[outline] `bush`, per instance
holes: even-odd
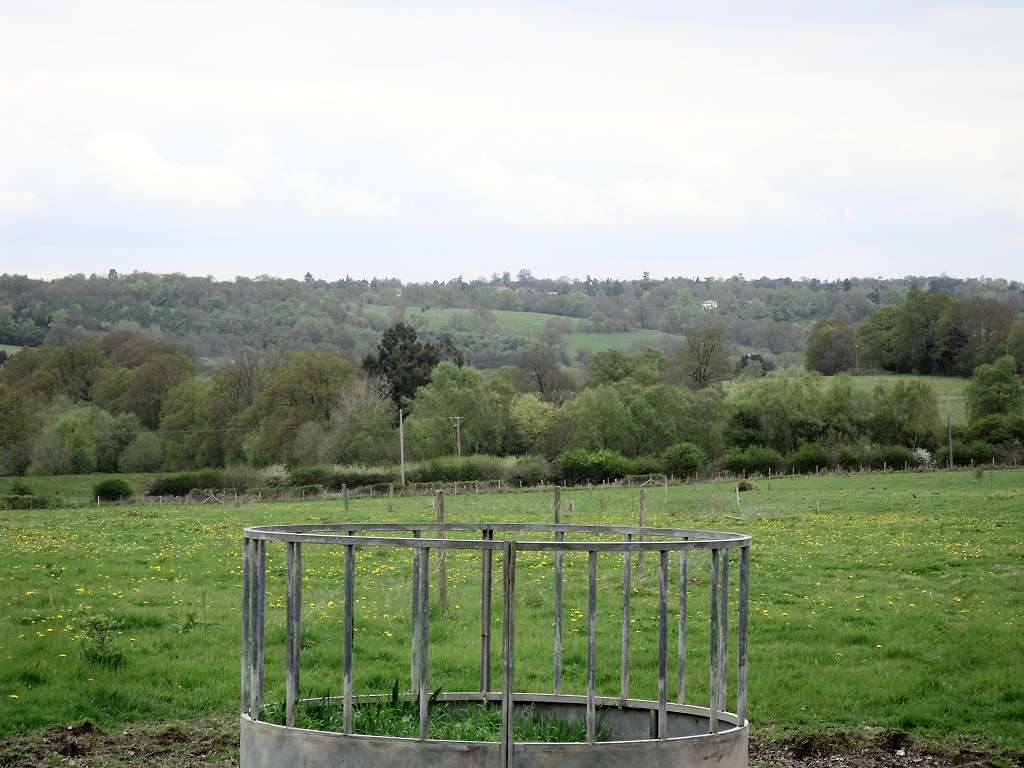
[[[386,485],[390,483],[398,483],[400,479],[400,469],[396,467],[374,467],[358,465],[338,465],[333,467],[326,487],[335,491],[340,491],[343,485],[351,488],[355,487],[377,485]]]
[[[1024,417],[1012,415],[990,415],[973,422],[968,431],[968,436],[973,441],[981,441],[995,445],[1011,444],[1018,442],[1024,443]]]
[[[507,464],[505,468],[504,480],[511,483],[516,483],[520,482],[524,485],[535,485],[553,479],[553,469],[550,463],[542,456],[527,455],[527,456],[510,457],[506,460]]]
[[[153,479],[147,494],[153,496],[186,496],[194,489],[224,488],[224,472],[217,469],[204,469],[190,472],[184,472]]]
[[[837,464],[847,470],[857,470],[863,463],[863,454],[861,450],[854,446],[844,445],[837,450],[836,461]]]
[[[662,465],[665,472],[685,478],[696,474],[702,469],[706,460],[706,453],[701,447],[689,442],[680,442],[669,447],[662,453]]]
[[[954,466],[964,466],[970,464],[970,457],[968,447],[962,440],[953,440],[953,460]],[[944,444],[936,453],[935,460],[938,467],[945,467],[949,466],[949,448],[948,444]]]
[[[745,449],[731,452],[726,458],[724,464],[729,471],[735,474],[753,474],[758,473],[766,475],[770,472],[776,472],[784,466],[784,460],[780,453],[774,449],[760,446],[752,446]]]
[[[571,483],[619,479],[633,473],[636,468],[636,463],[631,461],[618,452],[606,449],[595,451],[588,451],[584,449],[573,449],[562,454],[558,460],[561,477]]]
[[[801,445],[787,456],[786,463],[790,468],[799,473],[811,473],[816,471],[820,468],[827,469],[831,463],[831,458],[825,448],[815,443],[806,443]]]
[[[109,478],[96,482],[93,487],[93,497],[106,501],[117,501],[134,495],[134,488],[128,481],[122,478]]]
[[[991,463],[997,457],[997,452],[994,446],[984,441],[978,440],[974,440],[968,446],[968,455],[970,459],[979,464]]]
[[[906,466],[918,466],[914,452],[905,446],[895,445],[883,445],[875,444],[870,447],[865,456],[865,464],[876,470],[883,469],[902,469]]]
[[[19,478],[14,480],[11,484],[10,491],[10,495],[23,496],[31,496],[34,492],[27,482]]]
[[[504,479],[506,473],[504,458],[495,456],[478,454],[464,457],[441,457],[418,463],[408,472],[408,478],[413,482],[446,482],[480,480],[495,480]]]
[[[39,509],[51,506],[57,506],[61,503],[59,499],[52,499],[46,496],[30,494],[28,495],[19,495],[13,494],[0,497],[0,507],[13,510]]]
[[[291,488],[290,492],[297,496],[320,496],[324,491],[324,486],[319,484],[310,484]]]
[[[116,637],[122,626],[122,622],[110,616],[98,614],[86,618],[82,625],[82,638],[79,644],[79,648],[85,661],[113,669],[120,667],[125,659],[125,653],[116,645]]]
[[[260,471],[263,481],[267,486],[274,487],[282,487],[288,485],[291,480],[291,476],[287,467],[283,464],[278,463],[265,467]]]
[[[222,471],[222,488],[243,492],[249,489],[263,486],[265,478],[262,472],[246,465],[230,465]]]

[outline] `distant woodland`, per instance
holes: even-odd
[[[544,280],[523,271],[485,279],[409,284],[393,280],[238,278],[231,282],[176,275],[76,275],[49,282],[4,274],[0,286],[0,470],[12,474],[169,471],[214,467],[388,466],[396,460],[398,414],[406,418],[409,456],[423,462],[451,455],[459,444],[465,454],[532,457],[534,475],[576,477],[670,470],[682,475],[715,465],[745,471],[839,465],[940,463],[950,457],[929,375],[962,376],[969,419],[955,433],[954,460],[1013,458],[1024,444],[1024,285],[1004,280],[932,278],[819,280],[745,279]],[[913,373],[919,378],[858,387],[855,376],[872,372]]]

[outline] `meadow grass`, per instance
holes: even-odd
[[[27,485],[35,494],[48,497],[59,496],[69,504],[80,503],[89,503],[95,500],[93,493],[94,486],[98,481],[114,477],[126,480],[134,487],[137,494],[142,496],[152,479],[167,473],[95,473],[75,475],[49,475],[18,477],[14,476],[0,476],[0,496],[10,493],[12,484],[17,481]]]
[[[741,497],[739,510],[731,483],[655,488],[647,495],[651,524],[733,530],[752,534],[750,715],[755,728],[770,733],[864,724],[901,728],[926,737],[979,736],[1010,745],[1024,744],[1024,634],[1024,471],[904,473],[776,479]],[[239,506],[153,505],[0,512],[0,737],[88,717],[103,726],[231,713],[238,707],[241,528],[258,524],[337,521],[343,514],[336,500]],[[396,678],[409,685],[409,555],[398,549],[357,549],[355,692],[387,693]],[[341,691],[342,551],[309,545],[305,552],[302,695],[336,695]],[[475,690],[479,672],[479,556],[449,550],[450,610],[445,617],[433,606],[430,627],[431,689]],[[517,577],[516,688],[525,691],[551,691],[552,555],[522,552]],[[653,556],[643,580],[633,579],[632,694],[656,697],[657,585]],[[600,556],[597,689],[600,694],[617,694],[621,598],[621,556]],[[564,691],[585,690],[586,628],[586,556],[566,556]],[[446,504],[449,520],[545,521],[550,518],[550,493],[449,495]],[[688,699],[707,701],[708,565],[706,554],[694,554],[690,566]],[[268,547],[267,702],[281,701],[284,687],[284,547]],[[567,490],[563,496],[566,522],[626,523],[635,518],[638,490]],[[390,515],[384,499],[354,499],[347,517],[353,520],[430,520],[433,514],[429,497],[396,498]],[[111,617],[118,627],[108,639],[96,638],[96,614]],[[500,639],[500,591],[496,592],[493,632]],[[500,640],[495,642],[493,680],[499,680]],[[732,676],[728,696],[733,708],[736,685]],[[496,558],[495,585],[500,585],[500,558]]]

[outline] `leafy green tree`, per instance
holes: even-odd
[[[830,375],[854,369],[857,362],[856,340],[854,330],[847,321],[839,319],[832,319],[825,321],[818,321],[814,326],[808,339],[805,354],[807,369]]]
[[[449,362],[443,362],[434,370],[431,382],[417,390],[411,413],[406,423],[408,440],[412,453],[418,460],[456,453],[456,433],[451,417],[462,417],[459,425],[463,453],[496,453],[500,448],[507,422],[507,415],[496,403],[482,375],[470,366],[461,367]]]
[[[34,420],[31,414],[31,407],[27,397],[14,387],[0,382],[0,473],[18,474],[24,470],[30,460],[31,448],[31,440],[34,430]]]
[[[328,423],[345,387],[357,375],[355,366],[340,356],[317,350],[307,350],[289,355],[283,364],[267,372],[265,385],[242,418],[251,420],[257,429],[247,437],[247,448],[252,463],[263,464],[286,460],[296,433],[307,422]]]
[[[413,399],[417,390],[431,381],[431,373],[440,360],[439,350],[431,343],[420,341],[414,328],[406,323],[399,322],[386,329],[381,337],[375,353],[368,354],[363,361],[363,367],[370,375],[380,377],[387,383],[388,391],[396,409],[405,409]]]
[[[877,443],[934,449],[937,443],[938,406],[934,390],[930,385],[922,381],[899,381],[891,385],[880,383],[874,388],[871,417],[871,435]]]
[[[512,399],[510,405],[510,420],[515,442],[514,447],[524,452],[536,452],[542,450],[542,440],[552,421],[556,410],[555,406],[532,393],[516,394]]]
[[[681,477],[692,476],[701,470],[706,460],[706,454],[701,447],[689,442],[680,442],[669,447],[662,454],[662,461],[666,471]]]
[[[1014,358],[1007,355],[989,364],[984,364],[977,367],[966,390],[968,412],[972,422],[991,415],[1004,414],[1019,415],[1024,409],[1024,384],[1017,372],[1017,365]]]
[[[163,468],[163,446],[158,435],[152,432],[145,431],[138,434],[131,443],[126,446],[120,457],[119,468],[121,472],[154,472]]]

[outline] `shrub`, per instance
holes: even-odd
[[[836,463],[847,470],[852,470],[857,469],[863,464],[863,454],[861,450],[854,446],[844,445],[837,450]]]
[[[11,484],[10,491],[10,495],[23,496],[29,496],[33,495],[33,491],[27,482],[19,478],[14,480]]]
[[[132,496],[134,492],[133,486],[126,480],[122,478],[108,478],[94,483],[93,490],[93,496],[105,501],[117,501]]]
[[[186,496],[194,489],[222,488],[224,484],[224,473],[217,469],[204,469],[195,471],[178,473],[154,479],[148,491],[148,495],[155,496]]]
[[[737,486],[737,492],[748,492],[752,491],[757,490],[756,484],[751,480],[742,479],[738,481]]]
[[[788,455],[786,462],[788,466],[798,473],[811,473],[816,471],[820,468],[827,468],[831,463],[831,458],[825,448],[815,443],[804,443]]]
[[[979,464],[990,463],[997,456],[997,452],[994,446],[989,443],[979,440],[974,440],[968,446],[968,455],[970,459]]]
[[[17,510],[34,509],[41,509],[52,505],[55,506],[61,503],[59,499],[55,500],[46,496],[30,494],[31,495],[7,495],[0,498],[0,507],[7,509]]]
[[[628,474],[635,475],[649,475],[660,474],[663,470],[663,464],[660,457],[645,455],[625,460],[630,463],[631,467]]]
[[[100,614],[86,617],[82,624],[82,638],[79,644],[80,653],[87,662],[114,669],[120,667],[125,659],[124,653],[116,644],[116,636],[122,625],[120,621],[112,617]]]
[[[325,487],[335,491],[340,491],[343,485],[350,487],[355,487],[375,485],[386,485],[390,483],[396,483],[400,481],[400,471],[398,467],[376,467],[357,465],[335,465]]]
[[[962,440],[953,440],[953,460],[954,466],[963,466],[970,464],[970,457],[968,447]],[[949,447],[945,443],[936,453],[935,459],[938,466],[945,467],[949,465]]]
[[[735,474],[752,474],[756,473],[765,474],[778,471],[784,464],[783,458],[779,452],[771,448],[759,446],[752,446],[745,449],[732,452],[726,458],[724,464],[727,469]]]
[[[289,473],[288,485],[295,487],[312,484],[329,485],[332,477],[332,469],[325,465],[312,465],[312,466],[292,468]]]
[[[914,456],[917,466],[926,468],[930,468],[934,467],[936,462],[935,457],[932,452],[924,448],[918,448],[914,450]]]
[[[242,492],[263,485],[265,481],[264,475],[261,471],[245,465],[230,465],[222,471],[222,488]]]
[[[291,480],[291,477],[288,468],[283,464],[278,463],[267,466],[260,471],[263,481],[267,486],[274,487],[282,487],[288,485]]]
[[[873,469],[902,469],[906,466],[917,466],[913,451],[905,446],[895,445],[883,445],[875,444],[870,447],[865,456],[865,463]]]
[[[481,454],[462,457],[440,457],[419,463],[412,468],[408,474],[412,482],[447,482],[477,480],[495,480],[504,479],[505,473],[504,458]]]
[[[706,460],[706,453],[701,447],[689,442],[679,442],[666,449],[662,455],[662,463],[665,472],[684,477],[695,475],[702,469]]]
[[[553,470],[551,465],[544,457],[530,455],[526,456],[512,457],[507,459],[503,480],[514,483],[520,482],[524,485],[535,485],[553,478]]]
[[[310,484],[291,488],[290,491],[295,495],[316,496],[321,495],[324,491],[324,486],[319,484]]]
[[[968,431],[968,435],[972,441],[981,441],[997,445],[1019,442],[1024,442],[1024,416],[994,414],[979,419],[972,424]]]
[[[615,451],[604,449],[597,451],[588,451],[584,449],[573,449],[562,454],[557,461],[562,478],[572,483],[577,483],[589,480],[593,481],[612,480],[622,478],[634,471],[636,464]]]

